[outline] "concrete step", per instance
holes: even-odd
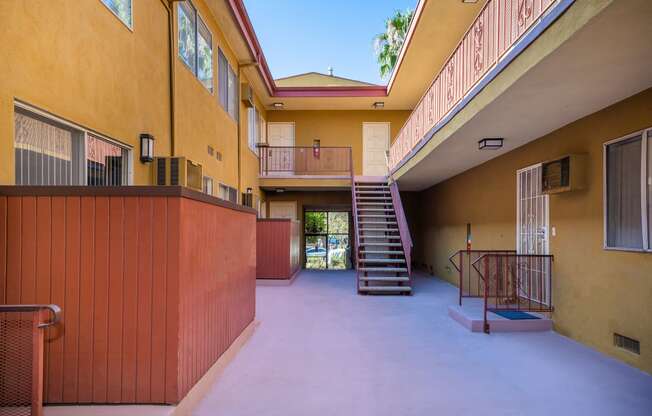
[[[361,276],[360,275],[359,280],[364,281],[374,281],[395,282],[406,282],[410,280],[409,277],[405,276]]]
[[[401,255],[405,254],[403,250],[397,250],[393,251],[389,250],[362,250],[361,249],[360,254],[367,255],[367,254],[372,255]]]
[[[370,242],[360,242],[360,247],[366,247],[364,246],[375,247],[402,247],[402,243],[378,242],[368,243]]]
[[[364,272],[407,272],[407,268],[399,267],[362,267],[357,270]]]
[[[411,292],[411,286],[360,286],[359,289],[362,292]]]
[[[387,264],[405,263],[405,259],[377,258],[364,258],[359,260],[360,262],[365,263]]]

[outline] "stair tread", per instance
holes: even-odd
[[[360,289],[358,290],[367,292],[371,291],[386,292],[393,292],[397,291],[402,292],[408,292],[412,290],[410,286],[362,286],[358,288]]]
[[[380,242],[376,242],[370,243],[366,242],[362,242],[358,244],[360,245],[358,246],[367,246],[386,247],[400,247],[403,245],[400,243],[392,243],[388,242],[384,243]]]
[[[410,280],[409,277],[405,276],[361,276],[360,275],[359,280],[366,281],[388,281],[405,282]]]
[[[392,239],[397,240],[395,239],[400,239],[400,236],[392,235],[388,236],[384,235],[361,235],[358,237],[367,239],[370,238],[379,239],[377,238],[386,239]]]
[[[390,225],[397,224],[397,222],[395,221],[364,221],[360,222],[360,225],[368,225],[375,224],[386,225]]]
[[[401,250],[392,251],[390,250],[362,250],[361,249],[360,254],[377,254],[398,255],[403,255],[405,251]]]
[[[359,270],[361,271],[365,271],[390,272],[407,272],[407,268],[399,267],[360,267]]]
[[[359,213],[358,218],[389,218],[396,217],[395,214],[385,214],[381,215],[369,214],[360,214]]]
[[[361,259],[358,261],[365,263],[381,263],[390,264],[401,263],[405,263],[405,259],[396,258],[398,259],[384,258],[363,258],[365,259]]]

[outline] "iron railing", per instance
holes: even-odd
[[[43,396],[43,363],[44,329],[59,322],[61,311],[57,305],[0,305],[0,415],[6,415],[19,416],[24,415],[39,416],[43,414],[42,406]],[[46,310],[52,315],[48,321],[44,320]]]
[[[471,266],[475,261],[486,254],[516,254],[515,250],[459,250],[448,258],[450,262],[458,272],[459,276],[459,304],[461,307],[463,298],[484,298],[484,286],[482,276]]]
[[[265,146],[260,148],[260,175],[264,177],[269,176],[320,176],[349,177],[352,170],[352,155],[350,147],[328,147],[318,146],[312,147],[284,146]]]
[[[488,312],[509,311],[538,312],[553,312],[552,285],[552,277],[553,255],[547,255],[505,253],[485,253],[470,264],[482,279],[484,306],[484,331],[488,333],[490,329],[487,318]]]
[[[411,256],[413,244],[407,220],[403,207],[398,186],[389,167],[389,156],[388,152],[385,152],[385,158],[388,165],[388,179],[390,191],[397,221],[403,250],[406,262],[406,266],[408,271],[409,284],[412,288]]]
[[[394,169],[402,160],[436,124],[443,120],[451,111],[492,69],[496,67],[506,54],[538,20],[542,18],[557,0],[489,0],[431,84],[400,131],[390,150],[390,169]]]

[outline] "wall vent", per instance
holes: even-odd
[[[158,158],[160,159],[157,159],[157,168],[158,172],[157,177],[157,185],[161,185],[159,186],[165,185],[166,181],[166,160],[162,158]]]
[[[215,154],[216,158],[218,161],[222,161],[222,153],[218,151],[216,151]]]
[[[177,158],[171,158],[170,161],[170,169],[171,167],[170,176],[170,184],[173,185],[179,185],[179,159]]]
[[[214,148],[212,146],[208,145],[207,150],[208,154],[211,156],[215,155],[214,154]]]
[[[624,349],[635,354],[640,355],[640,341],[636,340],[614,332],[614,345],[619,348]]]

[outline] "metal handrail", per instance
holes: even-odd
[[[471,272],[471,254],[478,254],[482,255],[487,254],[516,254],[516,250],[481,250],[464,249],[454,252],[448,259],[451,264],[452,264],[459,274],[459,282],[458,289],[459,293],[458,302],[461,307],[462,303],[462,299],[466,297],[469,298],[475,298],[482,297],[480,294],[474,295],[471,288],[472,287]],[[467,262],[468,268],[468,288],[465,287],[464,278],[464,261],[463,257],[465,254],[469,257]],[[484,278],[482,275],[478,275],[480,281],[484,282]],[[455,262],[455,257],[459,257],[459,264]],[[464,296],[464,290],[468,289],[468,294]],[[477,286],[479,289],[479,282]]]
[[[405,214],[403,208],[398,187],[391,171],[389,168],[389,151],[384,152],[385,158],[388,169],[388,183],[397,220],[402,246],[406,260],[406,264],[411,285],[412,281],[411,272],[411,251],[413,247],[413,243]]]
[[[47,322],[42,323],[38,324],[38,328],[45,328],[56,324],[60,321],[61,317],[61,309],[58,305],[52,304],[17,304],[13,305],[0,305],[0,313],[9,312],[35,312],[43,310],[48,310],[51,315],[51,319]]]
[[[351,146],[270,146],[260,146],[259,163],[259,173],[264,176],[277,172],[294,175],[326,176],[331,175],[343,176],[353,168],[351,154],[352,150]]]
[[[356,198],[355,179],[353,164],[352,148],[350,151],[350,175],[351,179],[352,201],[353,216],[354,226],[355,258],[356,282],[356,290],[359,291],[360,290],[359,269],[360,252],[359,238],[358,234],[359,232],[358,228],[357,215],[358,215]]]

